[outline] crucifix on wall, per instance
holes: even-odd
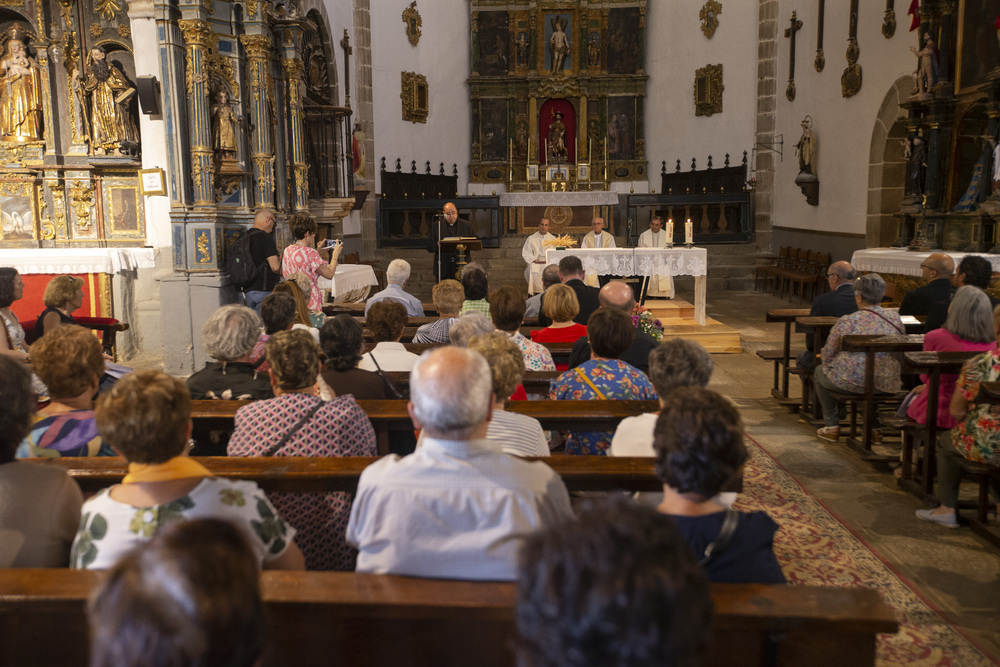
[[[851,97],[859,92],[862,82],[862,70],[858,62],[860,50],[857,41],[857,29],[859,0],[851,0],[850,7],[848,46],[846,54],[848,63],[842,75],[842,96],[846,98]]]
[[[822,72],[825,66],[825,57],[823,47],[824,19],[825,13],[825,0],[818,0],[817,36],[817,49],[814,63],[814,67],[817,72]]]
[[[790,22],[790,26],[784,30],[785,37],[790,39],[789,78],[786,90],[786,98],[790,101],[794,101],[796,94],[796,89],[794,81],[795,59],[795,52],[796,34],[802,27],[802,22],[796,18],[796,12],[793,10]]]

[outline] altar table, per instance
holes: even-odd
[[[334,277],[330,279],[319,277],[317,283],[321,290],[329,290],[334,300],[343,302],[348,301],[345,297],[355,290],[364,290],[363,294],[353,300],[364,300],[371,286],[379,284],[372,266],[363,264],[337,264]]]
[[[932,252],[915,252],[900,248],[873,248],[854,251],[851,262],[856,271],[918,276],[922,275],[921,265]],[[954,259],[956,268],[963,258],[970,254],[978,255],[989,261],[993,268],[993,272],[1000,272],[1000,254],[970,253],[949,251],[945,253]]]
[[[561,258],[570,255],[579,257],[587,274],[626,276],[667,276],[690,275],[695,277],[695,321],[703,327],[706,321],[707,269],[707,248],[695,248],[675,247],[671,248],[574,248],[562,250],[550,249],[546,251],[546,264],[557,264]]]

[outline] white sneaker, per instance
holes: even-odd
[[[917,518],[926,521],[939,524],[945,527],[954,529],[959,527],[956,514],[934,514],[932,509],[915,510]]]

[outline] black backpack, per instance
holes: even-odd
[[[229,250],[226,260],[226,268],[230,276],[231,282],[240,289],[244,289],[253,283],[258,277],[263,266],[263,262],[255,266],[252,257],[250,240],[253,228],[238,235]]]

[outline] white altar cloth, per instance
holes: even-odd
[[[370,265],[358,264],[337,264],[334,277],[330,279],[319,277],[317,283],[320,289],[329,289],[335,300],[354,290],[363,289],[379,284],[374,271]]]
[[[154,248],[75,248],[33,249],[0,249],[0,266],[14,267],[20,274],[86,274],[93,273],[116,274],[141,268],[154,268]]]
[[[667,276],[690,275],[695,277],[695,320],[704,327],[706,320],[707,275],[707,249],[695,247],[674,247],[670,248],[575,248],[563,250],[548,249],[546,253],[546,264],[557,264],[562,257],[573,255],[579,257],[587,274],[626,276]]]
[[[851,262],[856,271],[918,276],[922,275],[921,265],[931,252],[914,252],[899,248],[873,248],[854,251]],[[943,252],[953,258],[956,268],[963,258],[969,254],[979,255],[991,263],[994,272],[1000,272],[1000,255],[981,253],[970,253],[951,251],[934,251]]]
[[[503,193],[499,195],[499,205],[506,207],[515,207],[580,206],[617,205],[619,201],[619,193],[604,191],[577,191],[572,192],[523,192]]]

